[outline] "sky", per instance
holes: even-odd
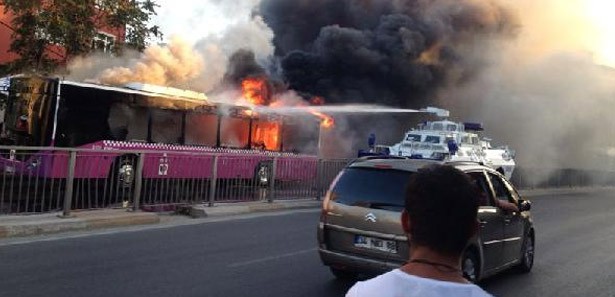
[[[195,42],[202,38],[212,34],[222,34],[227,27],[238,22],[247,20],[250,16],[250,12],[258,0],[156,0],[159,5],[158,14],[153,20],[154,23],[160,26],[165,36],[165,40],[168,40],[171,36],[178,35],[190,42]]]
[[[611,0],[547,0],[536,2],[540,4],[521,4],[529,1],[501,0],[502,2],[518,8],[522,15],[544,14],[547,16],[532,18],[540,21],[533,25],[541,26],[546,22],[560,23],[553,35],[561,36],[558,46],[568,48],[571,44],[565,43],[573,38],[565,36],[570,34],[574,38],[573,42],[577,49],[591,51],[597,62],[604,65],[615,66],[615,19],[612,15],[612,11],[615,11],[615,1]],[[195,42],[211,34],[221,35],[231,25],[249,19],[252,8],[261,0],[155,0],[159,5],[158,16],[153,19],[153,23],[159,25],[165,35],[165,42],[175,35],[179,35],[186,41]],[[545,37],[554,40],[545,35],[536,37],[538,43]],[[556,9],[558,13],[548,12],[552,9]],[[572,25],[576,23],[582,26]]]

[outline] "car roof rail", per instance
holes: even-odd
[[[374,155],[372,156],[364,156],[357,159],[358,160],[369,160],[386,159],[409,159],[408,157],[391,155]]]
[[[370,156],[365,156],[357,158],[353,160],[348,164],[354,164],[354,163],[367,161],[374,160],[406,160],[411,158],[401,156],[389,155],[372,155]]]
[[[464,160],[466,161],[446,161],[445,164],[450,165],[480,165],[485,166],[484,162],[478,161]]]

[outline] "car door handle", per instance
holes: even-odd
[[[483,220],[479,220],[479,223],[481,227],[482,227],[486,226],[488,222]]]
[[[508,224],[511,223],[511,219],[509,218],[504,218],[504,223]]]

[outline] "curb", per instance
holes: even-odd
[[[0,239],[7,238],[22,237],[62,233],[76,231],[83,231],[117,227],[141,225],[156,224],[160,222],[160,218],[157,214],[151,213],[130,213],[123,210],[102,210],[104,211],[79,212],[75,212],[73,217],[67,218],[62,218],[56,214],[34,215],[28,216],[13,216],[0,218]]]
[[[279,201],[268,203],[270,202],[260,202],[240,204],[217,204],[211,207],[204,205],[189,206],[185,213],[189,214],[190,217],[195,218],[215,217],[246,214],[251,213],[268,212],[288,210],[318,208],[322,205],[322,201],[314,200],[300,200],[298,201]]]
[[[60,233],[132,226],[157,224],[161,223],[161,217],[159,213],[151,211],[173,211],[180,214],[186,214],[193,218],[217,217],[256,213],[272,212],[286,210],[319,208],[322,202],[315,200],[287,200],[289,201],[237,203],[217,204],[211,208],[205,205],[187,206],[179,206],[171,208],[156,206],[145,211],[133,212],[120,209],[89,211],[74,211],[70,217],[66,218],[60,217],[61,213],[30,215],[0,216],[0,239],[57,234]]]

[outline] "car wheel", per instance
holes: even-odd
[[[337,279],[344,280],[356,280],[359,274],[352,272],[331,267],[330,268],[330,269],[332,273]]]
[[[476,255],[473,251],[469,250],[464,253],[462,264],[462,269],[463,277],[469,281],[475,284],[478,280],[479,272],[479,263],[478,259]]]
[[[525,273],[530,272],[533,266],[534,260],[535,247],[534,242],[534,238],[530,235],[528,235],[525,240],[522,251],[521,257],[521,261],[517,268],[521,272]]]

